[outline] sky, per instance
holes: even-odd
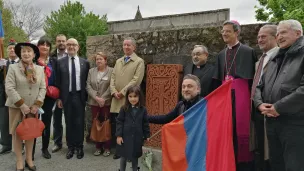
[[[87,12],[91,11],[96,14],[102,15],[107,14],[108,18],[108,21],[115,21],[122,20],[133,19],[137,10],[137,6],[139,5],[141,13],[144,18],[147,17],[165,15],[187,13],[204,11],[220,9],[226,8],[230,8],[230,19],[238,20],[240,24],[246,24],[257,23],[255,16],[255,11],[254,6],[259,4],[257,0],[78,0],[80,2],[84,5]],[[49,15],[52,10],[58,10],[65,0],[9,0],[16,3],[24,1],[32,2],[32,5],[41,8],[45,15]],[[71,0],[73,2],[77,0],[75,0]]]

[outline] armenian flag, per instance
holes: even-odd
[[[2,18],[2,12],[0,9],[0,59],[4,58],[4,45],[3,44],[4,32]]]
[[[162,170],[165,171],[236,171],[233,143],[232,112],[231,87],[231,81],[228,81],[189,109],[171,122],[163,126],[162,131],[162,149],[163,161]]]

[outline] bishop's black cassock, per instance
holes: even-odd
[[[255,72],[255,65],[257,58],[254,49],[240,43],[238,43],[230,48],[228,47],[224,49],[218,54],[217,59],[215,66],[215,71],[213,77],[216,81],[218,85],[220,85],[225,82],[226,79],[233,79],[232,88],[232,96],[233,130],[234,134],[233,137],[235,153],[237,163],[247,163],[253,161],[253,154],[249,150],[249,144],[250,122],[250,105],[251,107],[250,92]]]

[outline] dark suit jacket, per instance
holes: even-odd
[[[6,100],[5,85],[5,74],[9,73],[8,72],[8,69],[10,64],[9,60],[7,60],[6,65],[6,67],[4,67],[1,69],[0,70],[0,107],[4,107],[5,105]]]
[[[58,58],[57,57],[57,49],[56,49],[49,55],[52,57]]]
[[[6,68],[6,73],[8,73],[9,65],[10,65],[10,61],[8,60],[7,59]],[[15,63],[19,63],[20,61],[21,60],[20,58],[18,62]]]
[[[5,92],[4,77],[5,74],[4,71],[6,68],[1,68],[0,71],[0,108],[5,106],[6,96]]]
[[[200,96],[203,97],[207,96],[208,94],[212,92],[212,79],[214,71],[214,66],[212,64],[206,63],[206,64],[202,70],[202,72],[198,75],[196,75],[200,80],[201,87],[201,91]],[[189,63],[184,69],[184,76],[188,74],[193,74],[193,67],[194,67],[193,63]]]
[[[57,65],[56,84],[60,91],[60,98],[62,101],[64,105],[67,101],[69,93],[69,84],[70,86],[69,77],[69,57],[63,57],[57,61]],[[87,98],[86,83],[89,69],[90,69],[89,63],[87,60],[80,57],[79,56],[80,69],[80,73],[81,73],[80,77],[81,95],[81,99],[84,105],[86,104]]]
[[[257,61],[256,53],[255,53],[254,49],[245,45],[241,44],[241,45],[234,61],[236,65],[235,78],[252,79],[253,79],[255,72],[255,64]],[[215,67],[215,71],[213,77],[215,79],[219,80],[220,82],[224,80],[225,74],[225,56],[226,48],[220,52],[217,56]]]

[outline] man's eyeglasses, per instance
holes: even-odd
[[[204,54],[203,52],[199,52],[195,53],[192,53],[191,56],[200,56]]]
[[[67,44],[67,46],[70,46],[75,47],[79,45],[77,44]]]

